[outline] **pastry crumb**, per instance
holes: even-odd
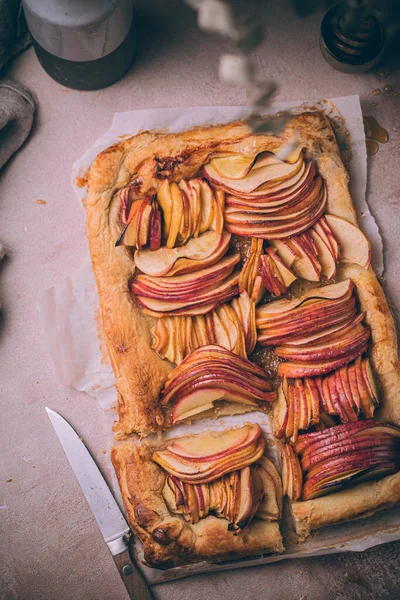
[[[47,203],[47,201],[42,199],[37,199],[36,202],[38,205],[46,205]]]

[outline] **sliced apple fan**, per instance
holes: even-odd
[[[196,178],[189,181],[183,180],[178,183],[165,180],[154,197],[147,196],[142,200],[133,200],[128,211],[130,187],[124,188],[120,193],[121,208],[120,219],[125,226],[115,245],[135,247],[140,251],[145,248],[154,251],[160,250],[163,239],[167,249],[172,249],[177,246],[186,244],[191,238],[195,239],[208,230],[213,230],[217,236],[221,236],[223,229],[224,193],[219,191],[213,191],[205,180],[200,178]]]
[[[256,321],[258,333],[258,342],[265,346],[274,346],[276,355],[287,360],[279,364],[278,375],[295,378],[318,376],[329,372],[350,362],[367,350],[370,332],[362,323],[364,315],[357,314],[357,305],[354,293],[354,285],[351,280],[345,280],[339,283],[310,290],[299,298],[291,300],[283,299],[258,307],[256,311]]]
[[[298,439],[293,449],[289,446],[293,455],[293,467],[297,472],[300,466],[303,479],[301,494],[301,500],[308,500],[340,490],[344,487],[361,481],[379,478],[395,473],[399,470],[398,456],[400,433],[400,429],[394,426],[380,423],[371,419],[338,425],[325,430],[302,435]],[[290,482],[293,475],[291,473],[282,479],[284,491],[290,496]],[[298,500],[300,494],[296,493],[292,499]]]
[[[326,376],[313,378],[306,377],[302,379],[283,379],[278,389],[278,398],[273,407],[272,414],[275,435],[279,438],[285,438],[293,443],[297,440],[300,431],[307,431],[313,426],[318,429],[324,429],[327,425],[332,426],[336,424],[332,417],[339,419],[344,423],[357,421],[361,418],[372,418],[375,410],[379,405],[378,394],[369,359],[358,358],[354,363],[348,364]]]
[[[243,292],[229,304],[223,304],[205,315],[189,316],[179,316],[163,317],[158,319],[153,329],[153,342],[152,346],[159,354],[173,363],[180,364],[185,357],[201,346],[215,344],[222,346],[238,355],[246,358],[254,349],[257,338],[255,315],[255,302],[249,298],[247,292]]]
[[[271,390],[271,384],[267,379],[265,371],[253,363],[217,345],[203,346],[189,354],[169,375],[162,392],[162,403],[165,405],[171,402],[175,403],[171,418],[173,424],[213,408],[214,402],[221,400],[247,405],[251,407],[258,407],[260,403],[275,401],[276,393]]]
[[[170,474],[166,479],[163,491],[164,498],[171,513],[181,515],[188,521],[194,524],[210,514],[228,520],[228,529],[237,534],[247,526],[255,515],[264,520],[279,520],[281,516],[283,495],[280,476],[272,462],[262,454],[264,447],[264,442],[259,425],[247,425],[241,428],[215,433],[207,433],[176,440],[167,446],[165,451],[156,452],[153,457]],[[201,470],[201,481],[187,481]],[[239,469],[232,470],[232,464],[241,464]],[[212,465],[218,465],[218,470],[212,469]]]

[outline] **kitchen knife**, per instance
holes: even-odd
[[[75,431],[63,417],[52,409],[45,407],[45,408],[74,473],[96,520],[105,541],[112,555],[130,597],[135,600],[155,600],[155,597],[129,552],[128,540],[129,536],[129,527],[108,486],[97,466],[81,439]]]

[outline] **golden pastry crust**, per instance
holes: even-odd
[[[143,545],[146,563],[153,567],[168,568],[202,560],[222,561],[247,556],[260,556],[267,553],[278,553],[284,550],[278,523],[265,521],[255,518],[243,532],[236,536],[228,529],[228,521],[210,515],[193,525],[186,522],[183,517],[170,515],[162,495],[166,474],[151,458],[154,450],[163,447],[145,443],[141,446],[125,443],[112,448],[111,457],[118,479],[129,522],[135,535],[139,538]]]
[[[307,155],[317,161],[319,171],[326,181],[328,192],[328,211],[354,222],[356,218],[348,190],[348,175],[343,166],[334,134],[327,118],[319,113],[303,113],[294,117],[282,136],[252,135],[245,124],[238,122],[222,126],[199,127],[179,134],[154,134],[145,132],[116,144],[99,154],[90,169],[88,178],[87,231],[93,267],[98,286],[106,344],[115,373],[118,398],[118,422],[115,427],[116,438],[123,439],[133,432],[146,434],[162,427],[164,420],[158,401],[160,390],[171,367],[169,362],[160,358],[151,348],[151,330],[154,320],[145,316],[128,289],[128,283],[134,273],[134,263],[128,250],[122,246],[115,249],[115,242],[121,230],[119,215],[120,200],[117,191],[131,182],[137,197],[156,191],[164,179],[175,180],[193,177],[213,152],[241,152],[254,155],[263,150],[276,151],[289,139],[294,129],[299,133],[301,143]]]
[[[295,529],[300,541],[305,539],[312,530],[342,522],[369,517],[379,511],[399,505],[400,499],[400,472],[377,481],[367,481],[351,489],[345,490],[323,497],[302,502],[295,502],[290,505],[295,525]]]

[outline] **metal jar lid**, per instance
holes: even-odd
[[[53,55],[66,60],[83,62],[95,60],[109,54],[115,50],[126,37],[131,27],[133,18],[133,5],[132,0],[22,0],[23,6],[28,27],[33,38],[42,48]]]

